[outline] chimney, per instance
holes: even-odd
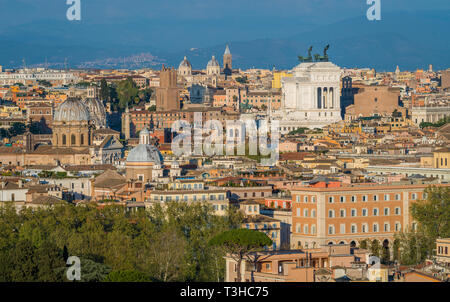
[[[19,188],[23,188],[23,183],[22,179],[19,179],[18,184]]]

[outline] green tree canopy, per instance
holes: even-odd
[[[109,100],[110,98],[110,90],[107,83],[105,79],[103,78],[100,83],[100,99],[103,100]]]
[[[117,94],[119,101],[119,107],[122,109],[126,108],[126,107],[135,102],[136,98],[139,99],[138,94],[139,90],[136,84],[131,77],[128,77],[128,78],[119,82],[116,89],[117,90]]]
[[[111,205],[99,208],[94,204],[79,206],[68,204],[36,209],[24,208],[18,211],[12,203],[5,203],[0,209],[0,281],[44,281],[59,280],[68,281],[65,276],[66,267],[64,259],[70,256],[78,256],[81,261],[81,281],[92,282],[102,281],[112,271],[138,271],[153,280],[162,281],[223,281],[225,273],[225,252],[222,248],[209,246],[209,242],[216,234],[242,225],[242,214],[235,208],[228,208],[228,215],[220,216],[216,215],[211,205],[202,203],[190,204],[173,202],[163,206],[156,204],[148,210],[128,211],[123,206]]]
[[[430,187],[425,190],[427,198],[425,201],[414,202],[411,206],[411,214],[415,220],[419,223],[426,235],[427,235],[433,238],[446,238],[450,237],[450,188],[446,187]]]
[[[103,281],[104,282],[150,282],[151,280],[148,276],[141,272],[133,270],[117,270],[111,272],[107,275]]]
[[[427,188],[424,192],[426,196],[426,200],[420,200],[413,203],[410,210],[413,218],[417,223],[417,228],[408,230],[396,234],[397,245],[399,250],[395,258],[399,258],[402,264],[417,264],[432,256],[434,251],[436,238],[446,238],[450,237],[450,189],[447,187],[440,187],[432,186]]]
[[[265,247],[272,245],[272,240],[265,234],[261,232],[256,231],[247,229],[232,229],[234,230],[229,230],[217,235],[210,240],[210,245],[215,246],[219,246],[223,247],[228,254],[237,262],[237,268],[238,274],[237,281],[240,282],[241,278],[240,269],[242,261],[244,257],[248,257],[250,253],[260,250]]]
[[[10,128],[9,129],[10,135],[13,136],[24,134],[26,130],[26,127],[24,123],[18,122],[14,122]]]
[[[247,76],[243,76],[241,77],[237,77],[235,80],[240,83],[243,84],[247,83],[248,81],[248,80]]]

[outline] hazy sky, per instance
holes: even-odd
[[[318,29],[319,25],[325,25],[352,18],[364,19],[369,6],[366,0],[81,0],[81,21],[68,21],[65,16],[69,7],[64,0],[0,0],[0,40],[22,43],[32,42],[47,45],[54,43],[65,46],[88,41],[88,46],[102,47],[106,45],[111,48],[111,43],[117,43],[134,51],[139,45],[146,50],[161,50],[165,52],[175,52],[193,48],[203,48],[227,43],[260,39],[289,39],[302,33]],[[450,0],[381,0],[381,17],[386,21],[405,11],[412,11],[414,16],[420,16],[424,11],[435,10],[428,18],[435,18],[437,10],[450,11]],[[344,32],[351,34],[358,29],[350,27]],[[391,31],[391,28],[379,26],[379,31]],[[429,19],[422,18],[422,24],[429,23]],[[338,38],[340,32],[326,39]],[[317,37],[308,37],[312,42]],[[377,24],[368,21],[372,26]],[[418,23],[412,25],[422,25]]]
[[[170,18],[176,22],[181,19],[185,20],[202,19],[206,21],[205,26],[208,20],[233,18],[248,26],[245,20],[265,22],[281,22],[285,19],[301,18],[308,22],[324,22],[328,23],[347,18],[365,14],[368,6],[365,0],[80,0],[82,7],[82,21],[97,23],[109,22],[120,19],[151,19]],[[66,0],[0,0],[0,27],[9,26],[38,20],[53,19],[64,20],[67,7]],[[382,12],[406,10],[441,9],[450,9],[450,1],[446,0],[381,0]]]

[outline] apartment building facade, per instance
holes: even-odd
[[[395,232],[417,227],[410,213],[410,207],[412,203],[426,198],[424,191],[428,185],[403,185],[399,186],[389,185],[375,185],[371,186],[360,186],[329,188],[301,188],[292,191],[292,225],[291,248],[312,248],[328,244],[349,244],[357,247],[362,240],[377,240],[385,247],[392,247]],[[438,186],[450,186],[448,183]]]

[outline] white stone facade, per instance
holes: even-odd
[[[330,62],[313,62],[309,63],[301,63],[292,70],[293,77],[288,77],[282,78],[282,108],[273,114],[273,119],[278,119],[280,122],[281,133],[287,133],[300,127],[315,128],[321,128],[325,126],[336,122],[341,121],[340,94],[340,83],[341,69],[337,66]]]

